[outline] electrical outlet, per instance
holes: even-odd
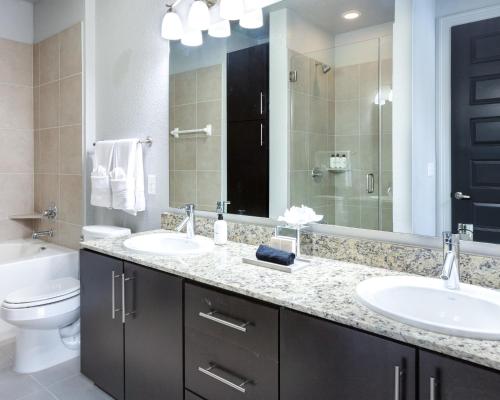
[[[148,194],[153,195],[157,194],[156,193],[156,175],[148,175],[147,178]]]

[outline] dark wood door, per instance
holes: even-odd
[[[269,63],[269,44],[263,44],[229,53],[227,56],[227,117],[229,122],[242,121],[250,121],[267,119],[268,109]]]
[[[264,121],[247,121],[243,122],[228,122],[227,161],[227,171],[228,199],[232,202],[228,207],[228,213],[264,217],[268,217],[269,213],[269,159],[268,126]]]
[[[280,372],[281,391],[281,400],[385,400],[390,399],[415,400],[416,349],[323,320],[284,309],[281,313]]]
[[[482,21],[454,27],[452,31],[452,53],[451,76],[452,96],[451,100],[452,170],[452,215],[453,231],[457,230],[458,223],[474,224],[474,240],[500,243],[500,17]],[[460,193],[467,197],[461,198]]]
[[[113,284],[115,288],[115,309],[120,308],[121,298],[121,276],[123,272],[123,261],[82,250],[80,254],[81,313],[81,371],[100,388],[118,400],[124,400],[124,339],[123,326],[121,318],[121,311],[113,312]]]
[[[500,373],[443,356],[421,350],[419,353],[419,364],[420,400],[427,400],[432,399],[430,390],[434,390],[434,400],[498,400],[500,397]]]
[[[125,328],[125,391],[127,400],[182,400],[184,391],[183,376],[183,292],[182,279],[165,273],[129,263],[125,263],[125,278],[126,310],[127,314]]]

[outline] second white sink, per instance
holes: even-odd
[[[136,236],[125,240],[123,244],[125,248],[138,252],[156,255],[171,256],[196,255],[210,252],[213,248],[213,241],[205,237],[200,236],[196,236],[192,239],[188,239],[186,234],[176,233],[153,233]]]
[[[358,299],[369,308],[381,314],[401,322],[418,327],[445,334],[477,339],[500,340],[500,293],[496,291],[462,283],[459,290],[450,290],[445,288],[441,280],[421,277],[402,277],[382,277],[372,278],[362,282],[358,285],[356,290]]]

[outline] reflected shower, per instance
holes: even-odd
[[[321,68],[323,73],[326,74],[330,71],[332,67],[330,65],[318,62],[316,62],[316,66],[321,66]]]

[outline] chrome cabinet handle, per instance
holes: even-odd
[[[260,115],[263,115],[264,107],[264,100],[263,96],[264,98],[263,92],[260,92]]]
[[[261,122],[260,127],[260,144],[262,148],[263,145],[263,125]]]
[[[466,195],[461,192],[455,192],[454,194],[454,198],[457,200],[467,200],[471,198],[471,196],[470,195]]]
[[[403,371],[402,370],[399,366],[395,366],[394,369],[394,400],[400,400],[401,398],[401,379],[403,375]]]
[[[122,299],[122,309],[121,307],[122,315],[122,322],[124,325],[126,321],[126,317],[135,314],[135,311],[130,312],[126,313],[125,296],[125,283],[129,281],[136,279],[132,277],[127,278],[123,273],[121,277]]]
[[[225,317],[223,315],[218,313],[217,312],[218,311],[213,311],[209,313],[199,312],[199,316],[203,318],[207,319],[220,324],[231,328],[245,333],[247,332],[247,327],[252,323],[248,322],[241,322],[240,324],[236,324],[226,320],[222,318],[221,317]],[[215,317],[217,313],[220,317]]]
[[[224,384],[242,393],[246,393],[246,389],[243,387],[252,381],[245,379],[241,379],[244,381],[239,385],[228,380],[212,372],[213,369],[217,368],[217,364],[211,364],[209,368],[198,367],[198,371]]]
[[[368,173],[366,176],[366,189],[367,193],[374,193],[375,189],[375,178],[373,173]]]
[[[116,308],[115,289],[115,279],[120,278],[120,275],[115,275],[115,271],[113,269],[112,274],[112,315],[112,319],[115,319],[116,317],[116,312],[120,311],[119,307],[118,309]]]
[[[433,377],[431,377],[430,380],[430,395],[429,400],[437,400],[436,390],[437,388],[437,379]]]

